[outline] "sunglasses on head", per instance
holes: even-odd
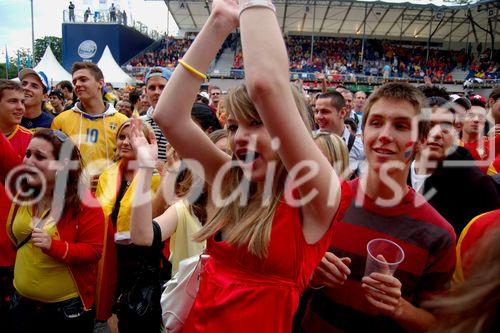
[[[65,133],[59,130],[51,130],[52,134],[61,142],[64,142],[68,140],[69,138]]]

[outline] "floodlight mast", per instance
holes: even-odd
[[[35,65],[34,48],[34,17],[33,4],[33,0],[30,0],[31,8],[31,26],[32,44],[32,67],[36,66]]]

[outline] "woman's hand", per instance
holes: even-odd
[[[156,167],[157,161],[158,149],[157,145],[156,138],[153,131],[149,131],[149,143],[142,131],[142,121],[138,118],[133,118],[131,121],[130,138],[130,142],[136,154],[136,157],[139,164],[139,167],[144,166],[153,168]]]
[[[166,152],[167,150],[166,156],[166,160],[165,164],[164,169],[169,170],[170,170],[176,167],[177,163],[180,159],[174,148],[168,143],[167,142]]]
[[[395,317],[401,314],[403,302],[403,298],[401,296],[401,292],[402,284],[398,279],[387,273],[371,273],[370,275],[362,278],[362,286],[366,292],[365,296],[367,300],[375,309],[378,313],[386,316]]]
[[[40,228],[34,228],[32,232],[32,239],[33,245],[39,248],[47,250],[51,247],[52,239],[50,235],[44,230]]]
[[[215,18],[220,19],[224,19],[232,26],[232,30],[236,29],[239,25],[239,0],[214,0],[212,3],[212,14]],[[246,0],[240,0],[243,1],[248,1]]]
[[[351,272],[347,265],[351,264],[351,259],[347,257],[339,258],[334,254],[330,252],[326,252],[320,263],[314,272],[310,283],[311,287],[316,288],[320,286],[325,286],[333,288],[338,287],[344,284]]]

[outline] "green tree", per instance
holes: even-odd
[[[10,63],[8,74],[8,79],[12,79],[18,76],[18,69],[16,65],[16,58],[12,57],[8,57],[10,58],[9,64]],[[0,63],[0,78],[5,79],[6,77],[6,68],[5,70],[6,64],[4,63]]]
[[[47,36],[42,38],[36,39],[34,43],[34,57],[36,64],[40,61],[47,47],[49,44],[57,60],[61,63],[62,61],[62,38],[57,37],[53,36]]]

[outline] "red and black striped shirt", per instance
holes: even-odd
[[[405,258],[394,274],[402,283],[402,295],[408,301],[417,306],[423,301],[434,295],[441,293],[447,289],[455,267],[455,249],[456,237],[452,226],[413,189],[409,189],[408,193],[398,205],[391,207],[379,207],[375,201],[362,194],[352,198],[365,198],[361,206],[354,199],[341,219],[333,223],[333,237],[329,251],[334,253],[339,257],[349,257],[352,261],[350,265],[351,274],[346,282],[338,288],[325,288],[313,292],[301,325],[305,332],[398,332],[403,330],[393,319],[374,314],[365,297],[365,293],[361,286],[361,280],[364,274],[367,253],[366,246],[369,241],[376,238],[385,238],[393,241],[402,247],[405,253]],[[359,179],[349,183],[354,194],[358,191]]]

